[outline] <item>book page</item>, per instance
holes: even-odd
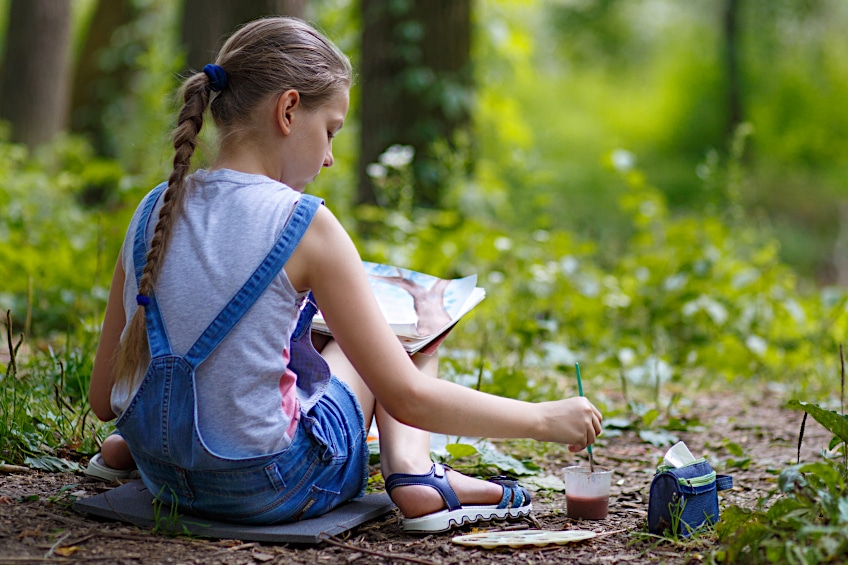
[[[407,351],[412,353],[423,349],[433,341],[433,346],[425,349],[431,354],[458,321],[485,297],[485,290],[476,286],[477,276],[473,275],[457,279],[445,279],[399,267],[363,261],[370,284],[384,317]],[[313,318],[313,331],[330,334],[320,309]]]
[[[434,335],[461,315],[463,307],[476,286],[476,274],[459,279],[446,280],[430,275],[402,268],[363,261],[372,288],[385,317],[397,335],[409,337],[421,337]]]

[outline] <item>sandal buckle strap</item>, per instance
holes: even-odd
[[[518,508],[530,503],[531,499],[528,491],[523,487],[518,484],[518,481],[510,477],[496,477],[489,480],[500,485],[504,490],[502,499],[497,507],[498,509],[513,508]]]
[[[451,486],[446,476],[445,466],[438,463],[434,463],[429,473],[425,474],[416,474],[394,473],[385,479],[385,489],[389,493],[396,488],[403,486],[429,486],[438,492],[444,501],[450,511],[460,509],[462,506],[455,492]]]

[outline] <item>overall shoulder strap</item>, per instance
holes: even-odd
[[[163,182],[150,192],[143,203],[136,230],[133,243],[133,262],[137,286],[139,284],[145,266],[148,249],[146,234],[152,211],[156,203],[168,186],[168,182]],[[145,320],[151,357],[152,358],[170,354],[171,350],[169,341],[155,297],[155,293],[151,292],[149,304],[145,308]]]
[[[186,354],[185,359],[195,368],[206,359],[211,352],[217,347],[253,305],[278,274],[294,251],[323,201],[313,196],[302,194],[276,243],[248,280],[206,329]]]

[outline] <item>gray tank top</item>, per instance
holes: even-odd
[[[182,356],[244,283],[275,243],[301,194],[267,177],[223,169],[212,171],[200,170],[190,176],[183,213],[175,223],[171,242],[155,284],[155,291],[173,352]],[[288,368],[290,341],[304,296],[294,289],[283,269],[240,322],[196,372],[199,427],[210,444],[236,445],[242,451],[231,456],[243,457],[280,451],[289,445],[302,411],[307,411],[319,399],[300,390],[316,390],[308,375],[294,375]],[[127,275],[122,295],[128,322],[137,309],[132,244],[139,214],[137,210],[129,227],[123,250],[123,267]],[[115,386],[111,398],[113,411],[120,418],[136,391]],[[152,237],[162,198],[153,209],[147,231],[148,243]]]

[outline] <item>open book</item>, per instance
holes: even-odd
[[[420,351],[431,355],[456,323],[485,297],[485,290],[476,286],[477,275],[448,280],[398,267],[363,261],[370,283],[384,316],[409,354]],[[322,314],[319,310],[313,320],[313,330],[321,333],[330,334]]]

